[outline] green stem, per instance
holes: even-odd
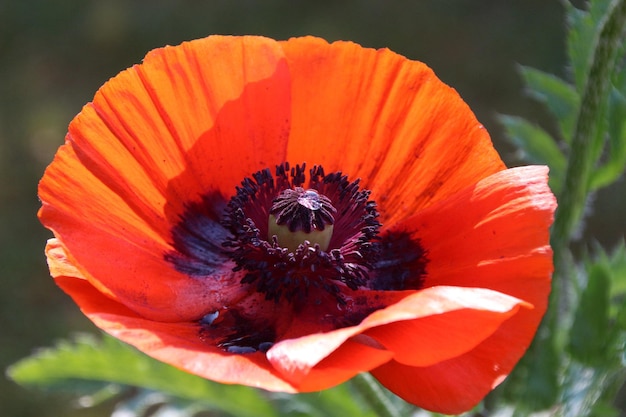
[[[582,98],[569,156],[564,187],[558,198],[559,206],[555,215],[551,244],[554,251],[555,270],[550,299],[550,307],[547,311],[536,337],[525,359],[530,372],[543,383],[537,384],[528,384],[521,395],[522,400],[539,408],[549,407],[559,396],[559,367],[564,365],[559,357],[562,347],[563,340],[558,337],[558,329],[563,328],[563,319],[567,319],[571,313],[568,298],[573,282],[573,258],[568,246],[581,220],[589,191],[589,178],[597,157],[593,150],[601,148],[596,141],[604,139],[598,132],[602,111],[609,93],[611,75],[614,71],[617,53],[626,22],[626,0],[615,0],[606,15],[597,42]]]
[[[563,300],[567,286],[568,254],[569,243],[582,218],[589,190],[589,181],[591,170],[596,161],[594,149],[600,148],[594,142],[605,138],[597,134],[603,106],[610,91],[611,79],[616,63],[616,56],[621,44],[626,22],[626,0],[615,0],[612,5],[599,35],[581,103],[571,147],[564,188],[559,198],[559,206],[556,213],[551,243],[555,253],[555,279],[553,292],[557,298],[557,312],[568,309]]]
[[[400,411],[391,401],[373,377],[368,373],[362,373],[355,376],[351,381],[353,385],[363,397],[368,404],[374,411],[378,417],[400,417],[401,415]]]

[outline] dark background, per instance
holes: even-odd
[[[541,106],[526,98],[515,65],[528,65],[563,76],[566,72],[564,9],[558,0],[505,1],[501,0],[338,1],[238,0],[152,0],[134,1],[112,0],[0,0],[0,369],[57,339],[94,329],[49,277],[43,252],[46,239],[52,235],[37,222],[36,184],[63,138],[69,121],[108,78],[137,62],[152,48],[213,34],[260,34],[280,39],[312,33],[330,40],[347,39],[369,47],[387,47],[412,59],[421,60],[431,66],[443,81],[455,87],[490,131],[495,143],[506,161],[515,165],[514,150],[505,143],[495,119],[496,113],[520,114],[548,127],[550,123]],[[24,389],[2,377],[0,381],[0,417],[106,416],[110,413],[111,403],[95,409],[72,409],[70,398]],[[624,199],[614,188],[598,194],[588,225],[600,241],[608,245],[624,237]]]

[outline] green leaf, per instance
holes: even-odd
[[[218,384],[179,370],[149,357],[112,337],[106,336],[100,341],[89,335],[79,335],[73,342],[61,341],[55,347],[42,350],[10,367],[7,372],[14,381],[25,386],[67,390],[75,389],[77,385],[113,383],[139,387],[163,392],[180,398],[202,402],[207,408],[223,411],[231,415],[246,417],[274,417],[278,414],[258,390],[247,387]]]
[[[117,404],[114,411],[113,416],[118,415],[137,417],[147,416],[150,411],[155,410],[168,402],[167,396],[158,392],[144,390]],[[184,414],[177,413],[172,417],[182,417]],[[184,417],[189,417],[192,415],[190,414]]]
[[[569,349],[573,357],[577,358],[581,363],[594,364],[604,362],[607,349],[609,330],[609,299],[611,279],[610,272],[602,263],[595,263],[589,267],[587,284],[581,295],[570,333],[570,342]]]
[[[550,186],[557,195],[561,190],[566,167],[566,160],[563,154],[551,136],[542,129],[534,125],[520,117],[505,115],[499,115],[498,119],[503,125],[508,138],[515,145],[523,152],[522,158],[531,163],[546,165],[550,166]]]
[[[129,398],[125,397],[123,401],[119,402],[116,406],[114,411],[112,417],[122,416],[127,417],[192,417],[202,415],[206,416],[208,410],[199,403],[186,400],[174,399],[162,393],[148,390],[141,390]],[[212,417],[224,416],[224,414],[211,410],[209,412]]]
[[[616,88],[611,91],[608,114],[608,129],[609,147],[606,153],[606,159],[593,174],[590,184],[591,188],[595,190],[609,185],[618,179],[623,174],[626,167],[626,95]]]
[[[512,404],[517,411],[514,416],[530,415],[534,412],[548,408],[555,404],[561,393],[560,371],[563,357],[562,349],[557,349],[556,334],[545,327],[539,329],[535,338],[524,356],[504,382],[493,391],[487,399],[486,404],[491,404],[488,408],[502,409],[503,404]]]
[[[528,368],[524,388],[516,402],[532,411],[536,411],[548,408],[554,404],[560,392],[560,388],[558,376],[560,366],[561,354],[556,348],[555,343],[552,337],[544,338],[539,337],[533,342],[534,348],[526,358]]]
[[[610,316],[616,318],[616,324],[622,331],[626,331],[626,243],[622,240],[618,246],[613,251],[610,257],[607,261],[607,267],[611,273],[611,289],[610,293],[611,303],[611,312]]]
[[[611,306],[613,312],[611,316],[616,318],[616,327],[622,331],[626,331],[626,246],[623,240],[614,251],[609,261],[609,265],[612,275],[611,298],[612,302]],[[626,366],[625,362],[622,366]]]
[[[186,417],[203,416],[207,416],[206,410],[203,410],[196,405],[192,404],[184,404],[172,403],[168,402],[168,403],[162,405],[156,409],[156,410],[149,414],[149,417]],[[215,416],[215,414],[210,414],[211,416]]]
[[[612,405],[607,403],[603,401],[598,401],[593,407],[591,411],[590,417],[620,417],[620,411]]]
[[[620,298],[620,304],[616,307],[616,311],[615,315],[616,319],[615,324],[620,331],[626,331],[626,301],[622,298]]]
[[[84,408],[93,407],[108,401],[120,395],[124,392],[124,387],[118,384],[113,384],[109,383],[100,389],[95,390],[85,395],[80,396],[76,401],[76,404],[80,407]],[[73,390],[75,394],[77,390]]]
[[[218,384],[179,370],[166,364],[156,361],[133,348],[107,335],[100,341],[90,335],[79,335],[72,341],[60,341],[55,347],[42,350],[10,367],[7,373],[16,383],[26,386],[85,393],[111,386],[112,382],[122,386],[131,386],[143,388],[141,392],[118,405],[117,409],[127,415],[144,416],[146,410],[160,403],[164,404],[161,411],[173,411],[173,406],[181,416],[200,410],[198,406],[239,417],[275,417],[279,415],[323,417],[341,417],[355,415],[367,417],[376,417],[373,413],[358,402],[352,400],[355,396],[348,383],[317,393],[296,394],[264,393],[248,387]],[[169,396],[196,402],[196,406],[173,401]]]
[[[548,109],[557,120],[561,131],[562,138],[569,143],[572,137],[580,103],[580,97],[577,93],[574,87],[558,77],[530,67],[520,66],[520,72],[525,82],[527,93],[533,98],[540,102],[545,103]]]
[[[354,401],[355,395],[350,389],[349,384],[343,384],[336,387],[319,392],[313,393],[306,393],[294,395],[275,393],[269,395],[276,403],[281,415],[309,417],[337,417],[352,416],[375,417],[374,413],[366,408],[357,401]]]
[[[613,284],[612,295],[618,294],[626,294],[626,242],[622,239],[619,244],[614,248],[609,260],[609,266],[613,274]]]
[[[610,277],[610,290],[609,297],[611,301],[610,305],[609,316],[611,320],[618,318],[619,324],[619,315],[618,311],[624,311],[625,316],[626,314],[626,244],[623,239],[608,255],[603,247],[596,243],[593,247],[593,251],[596,259],[595,263],[600,264],[604,270],[608,272]]]

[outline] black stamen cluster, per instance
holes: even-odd
[[[236,265],[234,271],[246,271],[241,283],[256,285],[256,290],[265,294],[266,298],[278,301],[283,297],[289,300],[305,297],[311,288],[320,288],[336,296],[338,301],[342,302],[341,287],[356,289],[365,285],[368,279],[368,272],[375,261],[376,253],[372,240],[376,238],[380,225],[375,203],[369,200],[370,192],[366,190],[359,190],[359,180],[351,182],[341,172],[326,174],[321,166],[315,166],[309,170],[309,179],[306,189],[318,192],[321,202],[335,209],[324,213],[321,220],[329,224],[328,212],[334,223],[334,231],[327,250],[323,250],[316,244],[305,241],[294,251],[280,246],[275,238],[268,240],[268,217],[277,198],[284,190],[302,188],[306,181],[304,164],[290,168],[289,163],[277,165],[274,178],[268,169],[255,173],[252,177],[243,180],[235,195],[227,205],[222,223],[232,235],[224,241],[223,245]],[[314,200],[304,204],[315,204]]]

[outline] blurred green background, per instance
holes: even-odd
[[[500,0],[341,1],[233,0],[152,0],[134,1],[112,0],[0,0],[0,275],[3,289],[0,293],[0,365],[2,369],[36,349],[79,331],[93,331],[93,327],[49,278],[43,253],[44,241],[52,235],[37,222],[37,182],[63,140],[68,123],[106,79],[137,62],[152,48],[213,34],[260,34],[279,39],[308,34],[318,35],[329,40],[348,39],[369,47],[387,47],[412,59],[421,60],[431,66],[443,81],[455,87],[485,124],[507,163],[517,164],[516,151],[503,140],[502,131],[495,121],[496,112],[523,115],[550,129],[551,123],[540,106],[524,96],[516,65],[527,65],[560,75],[566,72],[564,44],[564,11],[559,0],[504,1]],[[69,397],[22,389],[3,377],[0,381],[0,417],[110,416],[112,403],[92,409],[74,408]],[[624,180],[596,196],[585,237],[593,236],[608,247],[626,234],[624,216],[625,199]]]

